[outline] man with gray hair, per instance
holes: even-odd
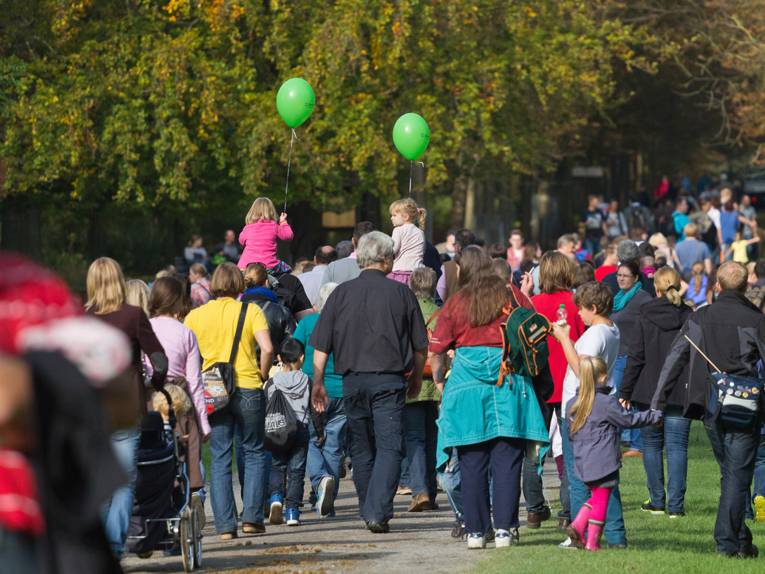
[[[636,262],[639,267],[640,259],[640,252],[637,243],[632,240],[626,239],[619,242],[617,249],[617,255],[620,265],[625,262],[630,261]],[[653,280],[645,276],[641,271],[639,277],[642,289],[653,297],[657,296],[653,285]],[[617,271],[603,277],[602,283],[610,287],[614,294],[619,293],[619,288],[617,280]]]
[[[419,394],[428,345],[426,328],[416,297],[408,287],[385,277],[392,270],[394,255],[393,240],[382,232],[373,231],[364,235],[357,244],[356,255],[361,271],[359,277],[340,284],[327,300],[309,342],[314,347],[312,404],[318,412],[325,411],[328,403],[324,379],[329,353],[334,354],[334,371],[343,375],[342,394],[349,432],[354,484],[358,495],[361,514],[371,532],[380,533],[389,532],[388,523],[393,514],[393,500],[398,482],[403,452],[403,414],[406,395],[414,397]]]

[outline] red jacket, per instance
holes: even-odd
[[[570,338],[575,343],[584,332],[585,327],[579,315],[578,310],[573,300],[573,294],[570,290],[551,293],[543,293],[533,296],[531,300],[536,311],[544,316],[551,322],[557,321],[557,312],[560,304],[564,304],[567,314],[567,321],[571,327]],[[568,364],[561,345],[554,337],[547,337],[549,353],[549,364],[554,386],[554,391],[548,402],[553,403],[560,403],[562,399],[562,392],[563,382]]]

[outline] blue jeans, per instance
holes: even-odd
[[[220,533],[237,532],[237,515],[232,482],[232,459],[235,427],[241,428],[242,434],[241,451],[242,449],[244,473],[242,521],[246,523],[262,523],[264,509],[265,456],[266,452],[263,444],[265,429],[265,399],[261,389],[254,390],[237,388],[232,396],[228,407],[210,417],[211,431],[210,440],[211,462],[211,503],[215,521],[216,532]]]
[[[566,475],[568,480],[570,495],[570,514],[572,521],[576,517],[581,507],[590,498],[590,490],[578,477],[575,472],[572,447],[568,435],[568,427],[566,419],[559,419],[559,423]],[[619,545],[627,543],[621,500],[618,486],[612,489],[608,504],[604,534],[609,545]]]
[[[456,448],[452,448],[449,460],[444,470],[437,475],[438,481],[445,492],[447,496],[450,506],[455,514],[456,519],[463,524],[464,520],[462,495],[461,488],[461,474],[458,454]]]
[[[346,420],[342,398],[331,398],[325,411],[324,442],[320,447],[317,443],[317,434],[312,421],[309,420],[309,430],[310,438],[308,447],[307,466],[307,472],[314,491],[318,491],[319,484],[324,477],[330,476],[335,479],[334,497],[336,497],[339,489],[340,472],[344,449]]]
[[[614,363],[609,383],[612,388],[614,393],[618,393],[621,387],[623,378],[629,356],[620,354],[617,357]],[[623,429],[621,436],[621,441],[629,445],[630,449],[635,450],[642,450],[641,436],[639,427],[633,429]]]
[[[657,425],[647,426],[642,429],[643,463],[645,469],[650,500],[654,506],[667,509],[670,513],[684,512],[684,499],[686,488],[688,439],[692,420],[681,416],[681,409],[670,407],[665,413],[662,427]],[[667,468],[666,499],[665,496],[663,451],[666,447]]]
[[[299,422],[298,431],[295,443],[289,452],[279,453],[273,453],[269,480],[270,488],[270,495],[280,495],[285,499],[285,509],[297,509],[302,502],[303,498],[304,483],[308,445],[308,426]],[[287,484],[285,498],[285,478]]]
[[[412,495],[427,494],[432,502],[437,496],[436,470],[436,444],[437,434],[436,421],[438,414],[438,403],[434,401],[421,401],[407,404],[404,409],[404,422],[406,451],[409,462],[408,486],[412,489]]]
[[[116,490],[105,508],[105,516],[104,521],[105,533],[113,553],[117,558],[121,558],[124,552],[124,548],[127,538],[130,520],[132,513],[135,486],[137,475],[136,454],[140,435],[137,430],[122,430],[114,432],[111,436],[112,447],[118,461],[128,476],[129,480],[128,484]]]
[[[727,430],[715,420],[705,420],[704,424],[708,434],[715,458],[721,470],[721,490],[714,534],[718,552],[728,554],[750,550],[752,535],[745,522],[745,513],[750,507],[750,488],[754,472],[756,458],[761,437],[758,429],[749,433]]]

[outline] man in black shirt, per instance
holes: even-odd
[[[343,401],[350,433],[353,476],[362,516],[370,531],[380,533],[389,531],[388,523],[393,514],[393,500],[398,482],[402,457],[402,420],[408,376],[408,395],[415,396],[419,393],[428,345],[426,328],[416,297],[407,286],[385,277],[392,269],[394,254],[392,238],[376,230],[361,237],[356,251],[361,273],[359,277],[339,285],[326,302],[310,341],[315,350],[312,402],[316,411],[323,411],[327,401],[323,378],[328,355],[334,353],[335,372],[343,373]]]

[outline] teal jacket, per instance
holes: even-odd
[[[481,443],[500,437],[525,439],[539,443],[539,468],[549,447],[548,431],[531,382],[530,378],[514,375],[506,376],[501,386],[496,385],[500,367],[501,349],[479,346],[457,348],[451,371],[445,386],[438,422],[437,468],[442,470],[449,459],[449,448]]]

